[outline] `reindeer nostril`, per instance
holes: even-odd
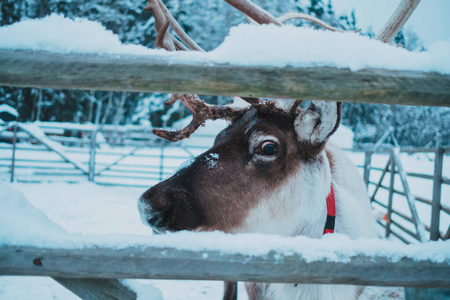
[[[158,216],[154,216],[154,217],[148,219],[147,221],[149,225],[153,227],[154,225],[155,227],[158,226],[160,224],[162,219]]]

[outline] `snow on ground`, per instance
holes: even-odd
[[[97,185],[90,183],[82,186],[83,192],[79,193],[80,186],[76,184],[70,185],[39,184],[34,186],[32,198],[38,198],[38,201],[28,200],[32,205],[17,191],[0,182],[0,188],[3,192],[0,198],[2,209],[0,213],[0,244],[42,246],[64,248],[82,248],[99,246],[105,246],[117,249],[135,245],[139,245],[196,251],[218,251],[229,254],[239,253],[250,256],[265,256],[274,251],[282,255],[291,255],[299,252],[306,261],[324,260],[338,262],[347,262],[349,257],[360,254],[386,257],[391,261],[395,262],[406,256],[416,260],[426,260],[436,262],[444,262],[450,260],[450,243],[439,242],[411,245],[407,246],[403,244],[373,239],[350,240],[347,236],[337,234],[326,235],[321,239],[311,239],[303,236],[293,237],[284,237],[275,235],[249,234],[230,235],[219,232],[209,232],[193,233],[187,231],[149,237],[151,230],[140,223],[136,205],[139,195],[132,199],[127,188],[123,190],[110,187],[110,192],[99,194]],[[25,191],[34,185],[16,184]],[[60,192],[54,195],[47,192],[52,189]],[[79,199],[90,199],[84,202]],[[80,223],[89,224],[84,227]],[[73,222],[74,217],[79,222]],[[54,224],[61,224],[62,228]],[[44,195],[45,201],[41,200]],[[67,235],[66,231],[72,234]]]
[[[40,243],[35,239],[62,238],[66,234],[50,222],[53,221],[72,234],[85,236],[81,238],[88,241],[89,235],[98,234],[127,234],[131,236],[138,234],[142,237],[151,235],[151,230],[140,223],[136,207],[136,199],[145,189],[118,187],[105,187],[89,183],[79,184],[24,184],[16,183],[11,185],[13,188],[21,190],[33,206],[26,203],[19,193],[4,185],[0,186],[3,192],[1,199],[2,209],[0,219],[2,223],[0,227],[0,241],[6,242],[4,238],[13,234],[16,241],[20,236],[29,238],[26,244]],[[0,277],[0,299],[78,299],[49,278],[19,277],[6,277]],[[126,283],[133,286],[139,284],[141,291],[143,287],[155,294],[155,286],[162,292],[164,299],[221,299],[224,285],[220,282],[208,281],[131,280]],[[402,299],[403,291],[399,288],[368,288],[363,299]],[[205,233],[204,243],[210,248],[216,246],[227,251],[246,250],[234,247],[226,247],[219,241],[226,236],[219,233]],[[193,238],[194,233],[180,233],[176,238],[176,244],[184,244]],[[240,284],[239,299],[246,299],[245,289]],[[173,237],[161,241],[173,245]],[[256,235],[252,244],[261,245]],[[218,235],[217,242],[210,242],[213,236]],[[37,231],[45,229],[45,238]],[[434,248],[434,254],[445,252]],[[44,211],[46,216],[34,208]],[[248,235],[242,240],[249,240]],[[257,252],[266,250],[259,248]]]
[[[34,239],[41,237],[44,231],[46,237],[64,238],[66,234],[64,230],[72,234],[81,235],[102,235],[106,234],[151,236],[151,230],[141,223],[137,209],[137,199],[145,189],[121,187],[106,187],[91,183],[77,184],[13,184],[12,187],[21,191],[28,200],[30,204],[17,192],[0,183],[0,243],[5,236],[11,235],[14,231],[24,238],[29,238],[31,243]],[[180,299],[194,300],[221,299],[223,291],[222,283],[213,281],[133,280],[128,280],[124,282],[139,292],[144,293],[142,299],[148,299],[149,295],[156,295],[155,287],[161,291],[165,300]],[[5,300],[33,299],[40,300],[54,299],[69,300],[80,299],[61,286],[50,278],[40,277],[25,277],[4,276],[0,278],[0,299]],[[245,291],[241,289],[240,299],[245,299]],[[52,221],[60,225],[63,229],[54,225]],[[13,210],[12,214],[7,207]],[[149,297],[154,300],[159,298]]]
[[[19,115],[16,109],[6,104],[1,104],[0,107],[0,112],[6,112],[16,117],[16,119]]]
[[[412,52],[376,41],[355,33],[341,33],[288,26],[278,27],[274,25],[265,25],[257,26],[245,24],[232,28],[229,35],[218,48],[208,53],[190,52],[173,53],[162,50],[151,50],[139,45],[122,45],[117,36],[98,23],[84,19],[72,20],[56,14],[40,19],[27,20],[0,28],[0,49],[24,49],[36,51],[40,50],[63,53],[93,53],[149,55],[173,62],[227,63],[241,65],[262,65],[283,66],[306,67],[328,66],[342,68],[349,68],[354,71],[366,68],[379,68],[431,72],[450,73],[450,42],[438,42],[429,47],[428,52]]]

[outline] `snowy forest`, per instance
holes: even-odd
[[[168,126],[189,113],[182,106],[170,110],[162,104],[169,96],[165,94],[42,89],[5,87],[0,87],[0,104],[7,104],[19,110],[19,121],[51,121],[85,123],[95,121],[96,104],[102,103],[98,121],[103,124],[150,124],[154,127]],[[44,17],[54,12],[70,18],[85,18],[99,22],[119,36],[123,43],[141,44],[152,49],[156,34],[153,15],[143,10],[147,1],[129,1],[125,0],[111,1],[101,1],[17,0],[3,0],[0,5],[0,27],[27,19]],[[387,130],[392,129],[401,145],[432,146],[439,142],[445,145],[450,142],[450,132],[447,125],[450,124],[450,109],[446,108],[345,103],[343,107],[343,123],[354,130],[356,143],[375,143]],[[217,47],[227,35],[231,27],[246,21],[243,15],[223,1],[195,0],[165,0],[166,4],[187,33],[204,49],[211,50]],[[317,17],[336,27],[344,29],[360,29],[353,13],[346,15],[337,15],[334,11],[332,1],[312,0],[308,1],[290,0],[275,1],[255,0],[256,3],[276,16],[291,11],[303,12]],[[424,49],[414,32],[400,32],[395,41],[411,51],[420,51]],[[203,96],[202,98],[211,103],[228,103],[230,98],[222,97]],[[373,36],[373,32],[363,28],[361,34]],[[302,26],[314,26],[306,22],[293,21]]]

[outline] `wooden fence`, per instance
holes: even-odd
[[[0,150],[4,150],[0,156],[0,174],[8,172],[11,182],[18,180],[23,182],[30,181],[36,181],[39,176],[44,179],[51,180],[57,178],[63,178],[69,181],[77,181],[87,177],[92,181],[99,183],[119,185],[113,179],[131,179],[124,185],[146,187],[162,180],[176,171],[179,165],[185,161],[192,158],[208,149],[208,147],[197,145],[172,144],[155,137],[146,129],[140,129],[134,128],[130,131],[122,127],[115,128],[120,134],[119,144],[117,139],[108,139],[108,135],[114,136],[112,128],[97,130],[95,126],[88,127],[84,126],[66,125],[70,132],[81,132],[81,138],[54,136],[55,127],[41,122],[39,125],[13,122],[0,131],[0,137],[11,143],[0,145]],[[208,141],[211,145],[214,137],[197,134],[195,138]],[[107,137],[103,142],[94,138],[100,133]],[[142,142],[144,136],[153,136],[146,143]],[[62,147],[60,143],[72,145],[76,147]],[[36,129],[26,130],[30,125]],[[57,143],[59,147],[52,147],[53,143]],[[18,143],[19,139],[26,143]],[[37,128],[41,135],[36,134]],[[8,135],[1,135],[7,131]],[[135,183],[130,183],[132,178]]]
[[[176,58],[158,57],[130,55],[121,55],[119,60],[116,55],[94,54],[74,54],[70,55],[40,51],[8,50],[0,50],[0,85],[30,87],[122,91],[195,93],[228,96],[243,96],[296,99],[316,99],[353,102],[439,106],[450,106],[450,75],[428,72],[396,71],[380,69],[366,69],[355,71],[343,68],[321,67],[295,68],[293,67],[243,66],[227,64],[214,64],[207,60],[193,62]]]
[[[272,251],[267,254],[256,255],[241,253],[228,253],[205,247],[201,250],[188,250],[166,247],[140,245],[115,249],[100,246],[69,249],[53,247],[9,246],[0,246],[0,275],[15,275],[48,276],[62,278],[84,278],[107,279],[125,278],[214,280],[235,281],[328,284],[347,284],[377,286],[394,286],[440,288],[448,288],[450,283],[449,272],[450,259],[436,261],[418,256],[403,254],[401,259],[396,259],[399,250],[400,252],[410,246],[397,247],[393,252],[388,250],[379,255],[359,253],[357,247],[351,249],[358,254],[346,253],[347,249],[328,253],[325,249],[327,241],[322,241],[317,246],[317,253],[326,253],[330,256],[310,260],[307,254],[299,252],[287,254],[282,251]],[[193,236],[192,244],[196,244],[197,240]],[[101,236],[97,241],[101,245]],[[267,243],[271,244],[269,236]]]
[[[374,207],[383,209],[387,212],[384,221],[377,222],[386,229],[385,236],[393,235],[407,244],[411,243],[410,236],[416,241],[423,242],[429,240],[448,240],[450,233],[450,226],[442,232],[440,228],[440,216],[442,212],[450,216],[450,208],[441,202],[441,197],[442,185],[450,185],[450,179],[443,175],[443,166],[445,153],[450,153],[450,148],[439,147],[439,148],[409,148],[402,149],[398,148],[386,149],[356,149],[365,153],[364,165],[360,166],[364,169],[363,177],[365,182],[368,187],[373,186],[373,191],[369,196]],[[411,154],[416,153],[427,153],[434,154],[434,175],[417,172],[406,172],[400,158],[400,152]],[[413,195],[410,188],[408,177],[419,178],[433,181],[432,199],[428,199],[417,195]],[[421,222],[416,209],[416,201],[431,206],[431,216],[430,225],[426,225]],[[399,195],[404,197],[408,204],[409,210],[409,214],[393,209],[394,195]],[[377,153],[386,153],[389,157],[384,168],[376,167],[371,165],[372,156]],[[387,201],[383,201],[378,197],[378,192],[383,189],[389,192]],[[374,170],[381,172],[376,181],[370,181],[370,172]],[[398,218],[414,226],[414,231],[408,228],[396,219]],[[395,179],[399,179],[403,190],[398,190],[395,186]],[[389,173],[389,184],[383,183]]]
[[[116,55],[79,54],[65,54],[16,50],[0,50],[0,85],[27,87],[61,88],[94,90],[196,93],[200,94],[331,100],[395,104],[450,106],[450,76],[436,73],[366,69],[354,72],[348,69],[325,67],[302,68],[261,66],[238,66],[226,64],[212,64],[207,61],[174,61],[158,57],[121,55],[119,60]],[[163,278],[242,280],[270,282],[313,283],[327,283],[450,288],[449,259],[439,263],[406,256],[394,263],[387,257],[377,257],[360,255],[349,257],[345,263],[335,263],[324,260],[308,262],[300,252],[287,256],[277,253],[262,257],[248,257],[244,255],[224,255],[206,250],[205,255],[196,252],[151,248],[129,248],[122,250],[105,248],[85,249],[61,249],[37,247],[19,247],[12,245],[1,245],[0,250],[0,275],[41,275],[52,276],[59,282],[79,295],[88,299],[135,299],[136,295],[114,278]],[[384,174],[391,172],[391,184],[374,183],[378,189],[389,189],[389,197],[386,230],[387,235],[395,233],[393,226],[403,229],[393,219],[393,215],[401,215],[392,208],[392,195],[402,193],[407,197],[413,217],[409,219],[414,225],[416,232],[410,231],[411,236],[421,241],[425,240],[423,226],[414,214],[414,200],[421,201],[408,191],[405,173],[398,158],[398,152],[392,150],[388,165],[382,170]],[[443,183],[448,184],[448,179],[442,177],[442,165],[438,161],[446,150],[438,149],[434,191],[433,198],[422,202],[432,204],[434,216],[441,210],[448,212],[448,208],[434,200],[440,198],[439,186]],[[448,233],[441,233],[435,220],[429,229],[432,239],[448,238]],[[399,175],[405,190],[401,192],[394,189],[395,174]],[[72,163],[79,170],[86,173],[86,167]],[[364,170],[374,170],[368,163]],[[382,203],[373,196],[373,203]],[[91,178],[96,172],[87,171]],[[94,158],[89,163],[91,171]],[[95,280],[91,278],[113,278]]]

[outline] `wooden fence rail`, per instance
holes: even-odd
[[[192,93],[231,96],[251,96],[277,98],[316,99],[353,102],[439,106],[450,106],[450,76],[436,73],[384,70],[386,69],[366,69],[355,71],[331,67],[307,67],[303,68],[263,66],[246,66],[212,63],[206,59],[193,62],[179,58],[143,55],[65,54],[40,51],[10,50],[0,50],[0,85],[24,87],[53,88],[144,92],[165,92]]]
[[[0,249],[0,275],[19,275],[50,276],[60,278],[104,278],[108,279],[121,278],[174,279],[274,282],[287,283],[344,284],[364,285],[445,288],[450,287],[450,262],[448,258],[441,262],[434,262],[428,259],[407,256],[392,260],[398,253],[385,253],[378,255],[359,254],[355,255],[334,252],[339,262],[326,258],[310,261],[300,253],[285,254],[272,251],[268,255],[228,254],[213,250],[197,251],[147,246],[136,246],[117,249],[99,246],[81,249],[65,249],[24,246],[2,245]]]

